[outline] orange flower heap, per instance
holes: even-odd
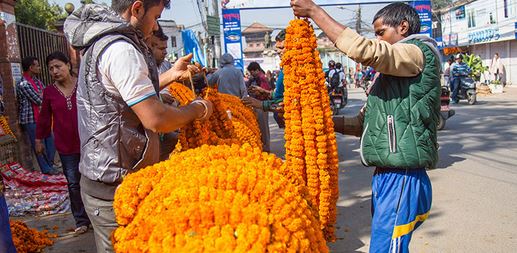
[[[114,203],[115,213],[120,226],[115,232],[113,238],[116,252],[284,252],[324,252],[328,251],[315,211],[306,199],[305,187],[291,183],[281,160],[247,144],[241,146],[235,145],[205,146],[172,155],[168,161],[156,164],[126,177],[116,193]]]
[[[335,240],[334,231],[334,226],[336,219],[336,203],[339,195],[338,186],[338,162],[337,147],[331,110],[329,104],[329,99],[325,85],[325,79],[319,54],[316,50],[316,39],[313,29],[306,20],[298,19],[291,21],[289,26],[286,30],[286,52],[282,58],[282,66],[285,74],[284,81],[285,86],[284,99],[284,104],[286,124],[285,136],[286,144],[286,168],[294,169],[299,177],[306,183],[313,205],[318,207],[320,221],[326,238],[330,241]]]
[[[49,238],[54,238],[58,235],[47,233],[49,232],[45,230],[40,232],[35,229],[31,229],[24,223],[20,221],[10,221],[10,226],[14,244],[18,253],[23,253],[42,252],[45,247],[53,245],[53,241]]]

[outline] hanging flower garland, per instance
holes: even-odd
[[[284,81],[285,86],[284,103],[286,126],[285,134],[286,162],[286,167],[294,170],[298,176],[307,186],[311,202],[318,208],[319,216],[323,231],[327,240],[331,241],[335,240],[334,231],[334,226],[336,219],[336,203],[339,195],[338,186],[338,162],[337,147],[329,99],[325,85],[325,79],[319,54],[316,50],[316,39],[313,29],[307,20],[297,19],[291,21],[286,31],[286,52],[282,58],[282,66],[285,74]]]
[[[236,145],[204,146],[173,155],[166,161],[154,165],[127,176],[116,192],[114,206],[117,221],[120,226],[113,235],[115,252],[301,252],[328,252],[316,211],[311,206],[307,198],[305,187],[291,182],[291,175],[282,164],[281,160],[273,155],[261,152],[260,148],[252,148],[248,143],[242,146]]]
[[[0,126],[5,134],[6,135],[10,135],[14,138],[16,139],[16,137],[12,131],[9,125],[7,118],[5,116],[1,116],[0,114]]]

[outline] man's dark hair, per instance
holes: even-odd
[[[158,30],[154,31],[153,34],[156,37],[160,40],[163,41],[167,41],[168,39],[168,38],[164,33],[162,28],[160,24],[158,24]]]
[[[120,14],[125,12],[136,0],[112,0],[112,4],[111,6],[114,11]],[[141,0],[143,3],[145,11],[146,10],[150,9],[149,8],[159,4],[162,2],[167,10],[170,6],[170,0]]]
[[[33,65],[35,61],[39,61],[37,60],[39,59],[33,56],[28,56],[22,59],[22,68],[24,72],[29,70],[32,65]]]
[[[342,64],[338,62],[337,64],[336,62],[336,69],[341,69],[342,68]]]
[[[285,29],[281,30],[277,35],[276,34],[275,41],[280,42],[285,40],[286,36],[286,30]]]
[[[409,24],[408,32],[405,35],[406,37],[413,34],[418,34],[420,31],[420,19],[418,14],[414,8],[407,4],[399,2],[395,2],[386,6],[376,13],[373,20],[373,24],[377,19],[382,19],[383,24],[395,28],[399,26],[403,21],[407,21]]]

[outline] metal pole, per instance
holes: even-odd
[[[219,66],[219,64],[218,62],[221,55],[221,37],[219,34],[218,36],[214,36],[214,59],[215,67]],[[220,17],[219,12],[219,1],[217,0],[212,0],[213,16]]]

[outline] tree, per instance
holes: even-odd
[[[452,4],[452,0],[432,0],[432,6],[433,10],[438,10],[451,5]]]
[[[84,4],[95,4],[95,1],[93,0],[81,0],[81,3]]]
[[[18,22],[29,25],[37,27],[43,29],[53,30],[55,22],[60,19],[66,17],[62,9],[59,5],[55,4],[51,4],[46,0],[16,0],[15,11],[16,17]]]

